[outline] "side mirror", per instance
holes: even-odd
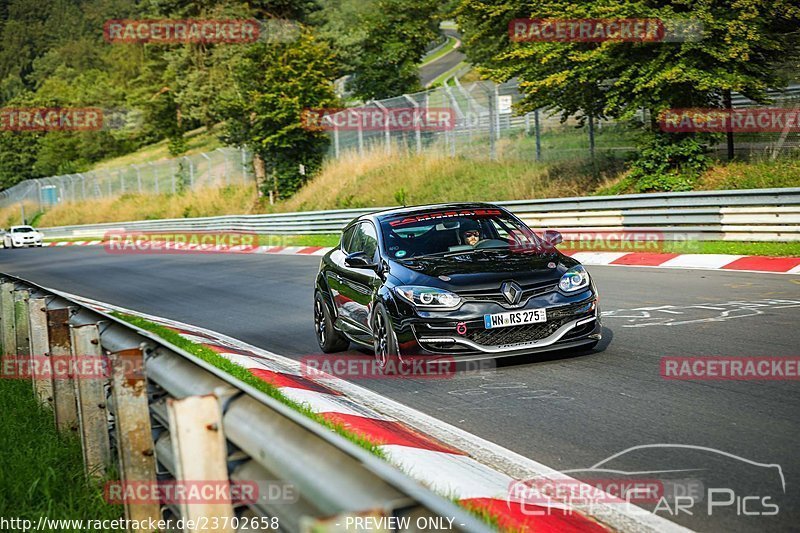
[[[553,247],[563,242],[563,238],[561,233],[555,230],[546,230],[543,235],[543,240],[544,238],[545,243]]]
[[[374,269],[378,266],[370,260],[364,252],[358,251],[347,255],[344,261],[345,265],[351,268],[360,269]]]

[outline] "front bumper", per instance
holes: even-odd
[[[395,330],[402,355],[429,355],[450,356],[464,361],[488,358],[495,358],[570,348],[600,341],[602,328],[596,293],[592,287],[576,295],[565,295],[557,291],[531,299],[517,310],[547,308],[547,322],[485,330],[483,315],[507,311],[510,309],[492,302],[466,302],[455,312],[420,313],[409,306],[398,309],[399,316],[394,320]]]
[[[23,239],[11,239],[11,242],[14,247],[40,246],[42,243],[42,238],[25,238]]]

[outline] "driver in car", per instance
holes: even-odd
[[[481,240],[481,233],[479,227],[475,222],[470,220],[463,224],[462,231],[462,242],[467,245],[474,246]]]

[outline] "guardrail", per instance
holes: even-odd
[[[665,239],[686,239],[744,241],[800,241],[800,188],[766,189],[643,194],[495,202],[513,211],[535,229],[554,228],[569,231],[621,231],[634,229],[661,232]],[[43,228],[46,238],[100,237],[109,230],[139,231],[246,231],[267,234],[307,234],[339,232],[352,218],[386,208],[364,208],[258,215],[234,215],[213,217],[157,220]]]
[[[103,478],[111,463],[118,463],[122,481],[127,484],[184,483],[255,483],[257,487],[272,484],[292,487],[296,497],[293,503],[272,499],[267,491],[257,491],[258,497],[240,505],[219,496],[212,502],[192,501],[163,506],[155,503],[125,503],[125,517],[131,520],[191,519],[216,518],[219,526],[208,530],[223,532],[240,530],[325,531],[346,516],[384,516],[411,517],[412,527],[419,517],[451,517],[455,530],[477,532],[490,531],[489,527],[447,499],[433,493],[387,463],[267,395],[239,381],[223,371],[144,330],[27,281],[4,274],[0,276],[0,327],[4,358],[15,356],[55,365],[56,358],[65,358],[77,369],[99,357],[110,361],[109,377],[33,379],[34,391],[41,403],[52,407],[59,430],[79,432],[87,475]],[[268,517],[267,527],[252,528],[252,518]],[[184,527],[184,532],[204,529]]]

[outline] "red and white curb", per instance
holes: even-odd
[[[715,254],[642,253],[636,252],[579,252],[566,250],[561,252],[576,259],[585,265],[596,266],[627,266],[690,269],[702,269],[773,273],[800,274],[800,257],[780,257]],[[227,253],[237,253],[320,256],[333,249],[329,247],[277,246],[260,246],[256,249],[244,250],[231,250]],[[42,246],[91,246],[104,244],[103,240],[92,240],[90,241],[77,241],[45,242]],[[192,248],[187,246],[186,251],[191,252]]]
[[[457,500],[470,507],[490,511],[504,528],[527,532],[603,532],[614,531],[637,532],[686,532],[690,530],[628,503],[594,503],[587,507],[552,504],[545,507],[525,504],[509,497],[509,490],[515,481],[541,478],[573,481],[562,473],[423,413],[347,381],[331,376],[313,379],[303,374],[301,362],[256,347],[217,332],[61,292],[65,296],[104,311],[115,310],[141,317],[173,329],[187,339],[207,347],[275,386],[287,397],[363,436],[380,447],[390,462],[410,476],[443,496]]]
[[[626,266],[690,269],[703,269],[793,274],[800,273],[800,257],[782,257],[752,256],[721,254],[686,254],[664,253],[625,253],[603,252],[584,252],[561,251],[566,255],[573,257],[585,265]]]

